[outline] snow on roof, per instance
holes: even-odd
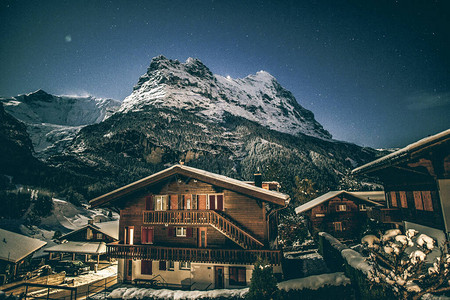
[[[257,197],[264,201],[272,202],[279,205],[283,205],[290,200],[289,195],[274,191],[271,191],[248,184],[243,181],[195,168],[178,164],[171,167],[139,180],[108,193],[94,199],[90,200],[91,207],[95,207],[111,201],[121,197],[140,188],[153,184],[176,174],[180,174],[232,190]]]
[[[364,165],[354,169],[351,174],[356,174],[369,172],[374,171],[377,169],[382,168],[389,164],[394,164],[406,157],[410,154],[417,151],[424,149],[450,139],[450,129],[446,130],[432,136],[426,137],[399,150],[382,157]]]
[[[88,227],[89,227],[96,230],[117,240],[119,239],[119,220],[114,220],[116,221],[101,222],[92,224],[88,224],[76,230],[70,232],[61,236],[59,239],[61,240],[67,236],[68,236],[76,232],[84,230]]]
[[[296,213],[299,214],[309,210],[316,206],[321,204],[333,198],[342,194],[346,194],[354,197],[359,199],[360,200],[364,201],[376,206],[380,206],[380,204],[372,201],[364,197],[362,197],[358,195],[351,192],[343,191],[331,191],[314,199],[302,205],[297,207],[295,210]]]
[[[278,283],[278,288],[286,291],[293,290],[298,290],[307,289],[316,290],[323,287],[327,286],[337,286],[351,284],[351,282],[349,278],[345,276],[343,272],[315,275],[303,278],[299,278],[285,281]]]
[[[353,192],[347,192],[355,196],[360,198],[364,198],[371,201],[378,202],[384,202],[385,200],[385,192],[383,191],[359,191],[355,192],[351,191]]]
[[[32,253],[38,250],[47,244],[46,242],[33,238],[28,237],[23,235],[12,232],[6,230],[0,229],[0,260],[4,260],[16,263]]]
[[[80,242],[68,241],[70,242],[60,244],[52,247],[50,247],[44,250],[46,252],[70,253],[87,254],[102,254],[106,253],[106,243],[102,242]]]
[[[94,227],[95,226],[99,228],[98,230],[103,233],[117,240],[119,239],[119,220],[115,220],[115,221],[102,222],[98,223],[94,223]]]

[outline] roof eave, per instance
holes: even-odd
[[[284,207],[286,201],[288,201],[289,197],[288,195],[277,192],[264,190],[264,189],[252,186],[253,185],[244,186],[227,182],[225,180],[221,180],[208,175],[210,172],[199,170],[201,172],[195,172],[191,170],[191,167],[183,167],[179,165],[176,165],[169,168],[137,181],[91,200],[90,204],[92,208],[100,206],[104,204],[115,200],[130,193],[169,177],[173,175],[178,174],[198,179],[199,180],[228,189],[255,197],[261,200],[273,203]],[[235,181],[237,179],[228,178]]]

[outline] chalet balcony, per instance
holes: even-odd
[[[185,225],[210,225],[225,235],[239,245],[245,249],[257,249],[262,247],[265,245],[250,233],[243,229],[241,225],[231,220],[224,215],[212,210],[174,210],[170,211],[143,211],[143,224],[162,224]]]
[[[367,211],[368,215],[368,217],[376,220],[382,223],[401,223],[402,221],[401,211],[399,209],[395,208],[375,208],[375,207],[370,210]]]
[[[120,259],[155,260],[164,260],[181,261],[203,263],[215,263],[238,264],[253,264],[259,258],[266,259],[273,265],[281,265],[282,253],[278,250],[245,250],[223,249],[193,248],[184,248],[166,247],[147,245],[128,245],[116,243],[107,244],[107,253],[108,257]]]

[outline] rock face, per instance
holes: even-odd
[[[28,133],[30,134],[36,154],[41,158],[46,158],[53,154],[60,153],[65,147],[75,136],[82,127],[88,125],[101,122],[112,114],[119,106],[121,102],[110,99],[99,99],[92,97],[81,97],[57,96],[49,94],[42,90],[39,90],[35,92],[10,98],[0,98],[7,112],[26,124]]]
[[[174,60],[170,60],[162,56],[158,56],[152,60],[146,74],[141,76],[131,95],[126,98],[120,108],[119,112],[141,111],[148,107],[168,107],[181,109],[196,113],[210,120],[222,122],[226,113],[253,121],[273,130],[294,135],[304,134],[330,140],[332,136],[315,120],[312,112],[300,106],[292,93],[283,88],[272,75],[264,71],[259,71],[254,75],[250,75],[242,79],[234,79],[213,74],[202,62],[197,59],[190,58],[184,63]]]
[[[31,173],[44,166],[33,155],[33,148],[31,140],[26,130],[26,126],[7,113],[5,111],[2,104],[0,102],[0,171],[0,176],[7,175],[18,177],[23,179],[25,173]]]

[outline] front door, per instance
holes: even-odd
[[[130,282],[131,282],[132,278],[132,260],[125,260],[125,281]]]
[[[202,248],[206,248],[207,246],[207,227],[200,227],[198,230],[198,247]]]
[[[214,267],[215,273],[215,288],[218,289],[223,289],[224,287],[224,267],[222,266],[216,266]]]

